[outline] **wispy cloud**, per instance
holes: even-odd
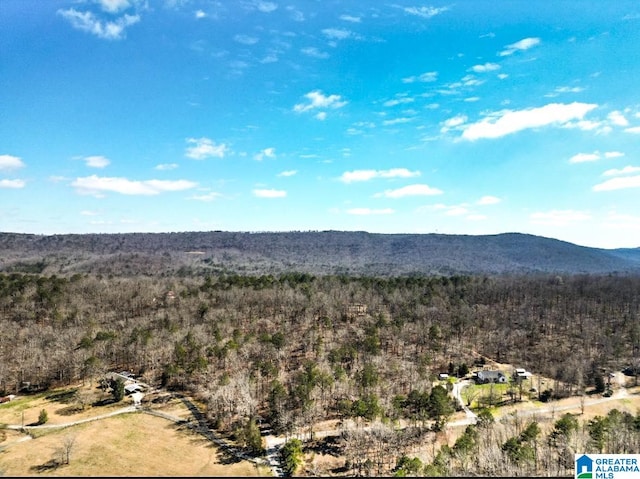
[[[499,197],[491,196],[487,195],[489,196],[484,196],[479,199],[476,203],[478,205],[484,206],[485,205],[492,205],[500,203],[502,201]]]
[[[262,150],[253,157],[257,161],[261,161],[265,158],[276,158],[275,149],[276,148],[270,147]]]
[[[87,167],[93,168],[97,168],[101,169],[104,168],[110,164],[110,160],[103,156],[95,155],[97,156],[88,156],[81,159],[85,162]]]
[[[546,212],[538,212],[530,214],[530,222],[535,224],[559,226],[563,226],[577,222],[585,221],[590,219],[591,215],[587,212],[571,210],[553,210]]]
[[[460,216],[465,215],[469,213],[469,211],[466,205],[450,205],[438,204],[433,206],[433,209],[443,211],[446,216]]]
[[[350,215],[383,215],[394,214],[395,210],[388,208],[381,209],[359,208],[346,209],[346,213]]]
[[[636,188],[640,188],[640,174],[635,176],[621,177],[613,178],[602,183],[595,185],[592,189],[597,192],[618,190],[621,189]]]
[[[468,119],[466,115],[458,115],[448,119],[442,122],[441,133],[445,133],[453,129],[461,129],[460,127],[466,123]]]
[[[625,155],[620,152],[614,151],[606,152],[602,155],[599,151],[595,151],[592,153],[579,153],[573,156],[568,161],[573,164],[577,163],[592,162],[600,160],[603,157],[607,159],[617,158]]]
[[[97,0],[103,10],[110,13],[116,13],[121,10],[125,10],[131,6],[129,0]]]
[[[277,176],[280,177],[290,177],[295,175],[299,172],[296,170],[287,170],[285,171],[279,172]]]
[[[448,10],[448,7],[440,7],[424,6],[419,7],[402,7],[403,11],[408,14],[425,18],[430,18],[440,14]]]
[[[0,179],[0,188],[13,189],[20,189],[25,187],[27,183],[23,180],[19,179]]]
[[[426,72],[416,76],[410,76],[402,79],[403,83],[426,82],[433,82],[437,80],[438,72],[434,71]]]
[[[581,119],[590,111],[596,108],[597,104],[591,104],[574,102],[570,104],[560,104],[556,103],[548,104],[542,107],[514,111],[512,110],[505,110],[493,113],[475,123],[467,125],[464,129],[462,137],[468,140],[475,140],[483,138],[497,138],[528,129],[552,125],[562,126],[572,120]]]
[[[361,22],[361,18],[359,17],[343,14],[345,15],[340,15],[339,18],[341,20],[353,23],[359,23]]]
[[[390,126],[398,124],[402,124],[407,123],[412,121],[413,119],[409,117],[400,117],[393,119],[385,120],[381,123],[385,126]]]
[[[525,38],[519,41],[506,46],[500,53],[499,51],[499,56],[508,56],[518,51],[522,51],[527,50],[539,44],[540,42],[540,38],[534,37],[528,37],[530,38]]]
[[[132,15],[126,14],[114,20],[101,20],[96,15],[91,12],[82,12],[71,8],[66,10],[58,10],[58,14],[67,20],[76,29],[90,33],[100,38],[111,40],[118,40],[124,38],[126,29],[140,21],[140,16],[136,14]]]
[[[201,19],[206,17],[207,15],[204,11],[200,10],[197,10],[194,14],[196,19]]]
[[[349,38],[354,36],[353,32],[349,30],[337,28],[327,28],[322,30],[322,32],[326,37],[330,39],[341,40]]]
[[[101,177],[93,175],[88,177],[83,177],[75,179],[71,184],[79,193],[92,195],[101,196],[106,192],[112,192],[127,195],[137,195],[150,196],[159,194],[165,192],[171,192],[187,190],[196,187],[197,183],[186,180],[148,180],[140,181],[119,177]]]
[[[573,164],[578,163],[591,162],[599,160],[601,157],[597,151],[592,153],[579,153],[573,156],[569,159],[569,163]]]
[[[293,109],[294,111],[299,113],[317,109],[337,109],[346,105],[347,101],[343,100],[341,96],[333,94],[331,95],[325,95],[319,90],[315,90],[303,95],[309,102],[296,104]]]
[[[414,98],[406,96],[401,96],[384,102],[383,105],[387,107],[397,106],[397,105],[413,103],[415,101]]]
[[[176,163],[164,163],[166,164],[161,164],[157,165],[154,169],[161,171],[168,171],[173,170],[178,168],[180,166]]]
[[[210,192],[203,194],[190,196],[189,199],[194,200],[205,202],[211,202],[224,196],[220,193],[216,192]]]
[[[413,184],[415,185],[410,185],[396,189],[385,190],[384,192],[375,194],[375,197],[400,198],[410,196],[430,196],[442,194],[444,192],[439,189],[431,187],[425,184]]]
[[[626,128],[624,131],[628,133],[639,134],[640,134],[640,126],[638,126],[634,127]]]
[[[314,58],[323,59],[329,58],[329,54],[318,49],[319,48],[313,47],[305,47],[300,50],[302,53],[306,55]]]
[[[283,190],[269,189],[254,189],[253,192],[254,196],[261,198],[281,198],[286,197],[287,193]]]
[[[627,166],[621,169],[612,169],[608,170],[603,173],[603,176],[620,176],[629,174],[640,173],[640,167],[632,166]]]
[[[475,65],[468,70],[478,73],[481,73],[493,71],[500,69],[500,65],[499,65],[495,63],[484,63],[486,64],[481,64]]]
[[[247,35],[242,34],[238,34],[233,37],[234,41],[235,41],[244,45],[253,45],[257,43],[258,43],[259,39],[258,38]]]
[[[256,9],[260,11],[261,12],[266,13],[270,13],[274,11],[278,8],[277,4],[273,2],[263,1],[259,1],[255,2]]]
[[[186,148],[185,156],[192,159],[201,160],[211,157],[223,158],[225,155],[228,149],[227,145],[223,144],[217,144],[209,138],[204,137],[197,139],[193,138],[189,138],[186,140],[188,144],[193,145]]]
[[[4,154],[0,156],[0,170],[12,170],[16,169],[23,168],[25,165],[21,158],[16,156]]]
[[[345,183],[359,182],[372,180],[378,178],[408,178],[420,176],[420,171],[412,171],[405,168],[394,168],[386,170],[375,170],[371,169],[363,170],[356,170],[344,172],[339,179]]]

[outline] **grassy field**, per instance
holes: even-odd
[[[26,440],[27,436],[17,431],[4,430],[0,437],[0,471],[9,476],[175,476],[248,476],[271,475],[267,468],[258,468],[252,463],[231,458],[205,438],[189,429],[162,418],[137,412],[124,414],[100,420],[63,428],[33,430],[34,439]],[[46,409],[49,417],[47,424],[62,424],[92,416],[100,415],[130,405],[127,399],[114,406],[89,407],[69,415],[70,406],[49,393],[18,399],[0,406],[0,424],[21,424],[23,411],[26,424],[37,421],[39,410]],[[74,444],[71,449],[70,464],[51,468],[51,460],[59,455],[58,451],[64,448],[64,443],[72,438]],[[188,410],[179,402],[171,401],[161,408],[164,412],[181,417],[188,417]]]

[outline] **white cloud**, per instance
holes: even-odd
[[[290,177],[295,175],[299,172],[296,170],[287,170],[281,172],[276,176],[281,177]]]
[[[189,199],[206,202],[210,202],[222,197],[222,194],[217,192],[209,192],[209,193],[198,195],[194,195],[190,197],[189,198]]]
[[[604,191],[610,191],[622,189],[635,188],[640,188],[640,175],[634,176],[613,178],[602,183],[598,184],[593,187],[593,191],[599,192]]]
[[[493,71],[500,69],[500,65],[499,65],[495,63],[486,63],[481,65],[479,64],[474,66],[469,69],[472,71],[478,73]]]
[[[553,210],[548,212],[537,212],[530,215],[530,219],[531,223],[544,225],[563,226],[568,224],[587,220],[591,218],[591,215],[585,212],[572,210]]]
[[[279,7],[276,3],[264,1],[260,1],[256,2],[256,8],[260,11],[264,13],[269,13],[274,11]]]
[[[508,74],[500,73],[502,74],[498,74],[497,77],[502,80],[503,80],[509,77],[509,75]]]
[[[383,105],[389,107],[395,106],[400,104],[404,104],[413,103],[414,99],[410,97],[399,97],[401,98],[397,98],[390,100],[384,102]]]
[[[388,120],[385,120],[381,123],[385,126],[390,126],[398,124],[403,124],[412,121],[412,118],[406,117],[399,117],[401,118],[397,118]]]
[[[450,118],[446,120],[442,123],[441,132],[445,133],[452,129],[464,124],[468,120],[467,116],[463,115],[457,115],[457,116]]]
[[[246,45],[252,45],[258,43],[259,39],[257,38],[242,34],[238,34],[234,36],[234,40],[239,43]]]
[[[302,48],[300,51],[304,54],[308,56],[321,59],[325,59],[329,57],[329,54],[325,52],[319,50],[318,48],[314,47],[305,47],[307,48]]]
[[[618,111],[612,111],[607,117],[614,125],[618,126],[625,127],[629,125],[628,121],[622,113]]]
[[[616,151],[612,151],[610,152],[605,152],[604,154],[605,158],[609,158],[607,159],[614,158],[623,157],[624,155],[624,153]]]
[[[103,156],[88,156],[81,159],[85,162],[87,167],[96,168],[104,168],[110,164],[110,160]]]
[[[449,206],[445,212],[445,215],[450,216],[461,216],[467,214],[469,211],[466,207],[462,206]]]
[[[594,152],[592,153],[579,153],[573,156],[569,159],[569,163],[575,164],[578,163],[591,162],[599,160],[601,158],[599,152]]]
[[[448,7],[440,7],[423,6],[419,7],[404,7],[403,9],[406,13],[424,18],[430,18],[442,13],[448,10]]]
[[[361,208],[354,208],[347,210],[347,214],[354,215],[385,215],[392,214],[396,211],[390,208],[379,209]]]
[[[353,32],[345,29],[330,28],[322,29],[322,33],[327,37],[331,39],[341,40],[346,39],[353,36]]]
[[[279,198],[286,197],[287,193],[283,190],[267,189],[254,189],[253,192],[254,196],[261,198]]]
[[[341,20],[353,23],[360,23],[361,21],[361,19],[362,18],[349,15],[342,15],[338,18]]]
[[[21,168],[25,166],[21,158],[12,155],[8,155],[4,154],[5,155],[0,155],[0,170],[12,170]]]
[[[261,161],[265,158],[274,158],[276,157],[275,152],[275,148],[271,147],[262,150],[253,157],[257,161]]]
[[[296,104],[293,109],[296,112],[303,112],[315,109],[324,109],[329,108],[334,109],[341,108],[348,103],[342,99],[340,95],[325,95],[319,90],[315,90],[303,95],[309,100],[307,104],[302,103]]]
[[[483,196],[475,203],[478,205],[490,205],[497,204],[501,202],[501,199],[497,197],[493,196]]]
[[[411,171],[405,168],[394,168],[386,170],[357,170],[344,172],[339,179],[345,183],[368,181],[377,178],[408,178],[420,176],[420,171]]]
[[[399,198],[410,196],[429,196],[442,194],[444,192],[436,188],[433,188],[425,184],[413,184],[415,185],[410,185],[396,189],[391,190],[387,190],[382,193],[375,194],[376,197]]]
[[[223,158],[228,148],[225,144],[220,144],[218,145],[210,139],[205,137],[197,139],[193,138],[188,138],[186,142],[193,145],[186,148],[185,156],[197,160],[202,160],[211,157]]]
[[[195,16],[197,19],[201,19],[206,17],[207,15],[204,11],[200,10],[198,10],[195,12]]]
[[[624,131],[629,133],[640,134],[640,126],[635,127],[627,128]]]
[[[627,166],[621,169],[612,169],[608,170],[603,173],[603,176],[618,176],[630,174],[635,173],[640,173],[640,167],[631,166]]]
[[[562,87],[557,87],[554,91],[557,93],[578,93],[584,91],[584,87],[578,87],[560,86]]]
[[[140,20],[140,15],[130,15],[126,14],[113,21],[103,21],[98,18],[91,12],[81,12],[71,8],[66,10],[58,10],[58,13],[71,23],[72,27],[93,34],[100,38],[111,40],[117,40],[123,38],[126,28],[139,22]]]
[[[530,38],[526,38],[512,44],[506,46],[503,51],[499,52],[499,56],[508,56],[518,51],[523,51],[532,48],[540,43],[540,38],[531,37]]]
[[[598,106],[595,104],[574,102],[570,104],[551,103],[541,107],[515,111],[508,110],[492,113],[478,122],[465,126],[462,137],[468,140],[476,140],[482,138],[497,138],[520,131],[554,124],[563,126],[571,120],[581,119],[590,111]]]
[[[118,11],[126,9],[130,7],[130,4],[128,0],[98,0],[98,2],[101,6],[104,11],[111,13],[117,13]]]
[[[99,214],[98,212],[89,210],[83,210],[79,213],[83,216],[98,216]]]
[[[325,112],[320,112],[315,115],[315,118],[321,121],[323,121],[326,119],[327,115],[327,113]]]
[[[161,164],[157,165],[154,169],[161,171],[168,171],[173,170],[178,168],[180,166],[176,163],[167,163],[165,164]]]
[[[26,186],[26,182],[24,180],[18,179],[11,180],[7,179],[0,179],[0,188],[15,189],[20,189],[25,187]]]
[[[412,76],[401,79],[403,83],[426,82],[433,82],[437,80],[438,72],[434,71],[426,72],[421,74],[417,76]]]
[[[151,180],[139,181],[116,177],[100,177],[93,175],[88,177],[77,178],[71,184],[79,193],[99,196],[106,192],[113,192],[128,195],[143,195],[147,196],[156,195],[165,192],[181,191],[197,187],[197,183],[185,180]]]

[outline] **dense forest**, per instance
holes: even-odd
[[[437,434],[454,408],[443,387],[432,387],[439,372],[462,373],[485,359],[516,365],[553,379],[553,383],[539,393],[553,399],[579,393],[600,383],[605,372],[626,368],[637,372],[640,346],[640,277],[607,275],[475,276],[412,276],[388,278],[338,275],[316,276],[306,273],[248,276],[234,274],[199,277],[108,277],[76,274],[71,276],[0,273],[0,395],[99,378],[110,370],[130,370],[142,376],[147,382],[186,392],[206,403],[208,418],[219,431],[245,431],[260,423],[279,433],[308,428],[323,418],[351,418],[361,421],[407,421],[415,427],[396,432],[387,427],[348,434],[342,447],[353,473],[387,473],[394,467],[410,472],[417,467],[404,453],[428,434]],[[465,433],[467,452],[481,444],[512,442],[498,453],[529,459],[536,426],[521,424],[497,438],[495,429],[478,424]],[[472,467],[460,452],[461,447],[434,451],[434,464],[424,465],[430,473],[447,474]],[[531,473],[542,470],[570,473],[566,440],[554,466],[529,461]],[[368,450],[386,457],[375,471],[357,446],[365,441]],[[638,442],[634,418],[618,417],[610,420],[626,421]],[[391,447],[397,453],[388,457],[379,452]]]
[[[51,274],[87,273],[123,276],[198,276],[229,274],[258,275],[287,273],[295,271],[318,275],[394,276],[409,275],[584,274],[640,274],[640,248],[610,250],[585,247],[554,239],[515,233],[492,235],[397,234],[337,231],[263,232],[258,233],[213,231],[209,232],[39,235],[0,233],[0,271]]]

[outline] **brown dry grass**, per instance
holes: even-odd
[[[205,438],[189,429],[162,418],[140,413],[130,413],[60,429],[41,429],[31,430],[35,439],[19,442],[25,435],[17,431],[5,430],[0,438],[0,469],[8,476],[82,476],[86,477],[107,476],[249,476],[270,475],[269,469],[263,467],[257,468],[250,462],[237,460],[227,455]],[[75,388],[68,388],[31,396],[26,396],[0,406],[0,423],[21,425],[23,412],[25,424],[36,423],[41,409],[46,409],[49,418],[47,425],[62,424],[104,414],[131,405],[131,398],[126,398],[119,404],[95,407],[88,406],[83,411],[77,410],[73,401],[62,402],[51,398],[52,393],[62,393]],[[54,468],[39,467],[48,464],[69,436],[75,439],[70,464]],[[185,419],[191,417],[188,410],[178,399],[171,399],[165,402],[152,405],[154,409]],[[83,391],[90,393],[95,392],[95,387],[83,386]]]

